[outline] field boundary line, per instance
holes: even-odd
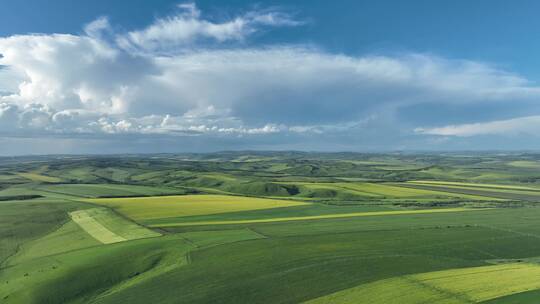
[[[247,229],[251,231],[256,234],[260,235],[262,238],[267,239],[271,237],[259,231],[252,227],[248,227],[245,229]]]

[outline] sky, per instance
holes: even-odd
[[[201,152],[228,150],[284,150],[373,152],[386,151],[521,150],[540,150],[540,42],[538,38],[540,2],[519,0],[433,1],[362,1],[354,0],[254,1],[234,0],[185,2],[164,0],[106,1],[36,0],[16,1],[0,0],[0,155]]]

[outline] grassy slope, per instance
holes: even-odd
[[[295,303],[353,286],[399,275],[463,267],[478,266],[485,264],[484,260],[492,255],[509,256],[514,254],[512,247],[530,242],[531,238],[518,236],[485,228],[461,227],[442,229],[423,229],[414,231],[415,239],[409,238],[411,231],[382,231],[317,234],[283,237],[272,235],[254,226],[255,230],[267,235],[267,239],[220,246],[191,253],[191,264],[141,285],[135,290],[117,295],[98,303],[113,303],[122,299],[135,303],[143,303],[151,299],[156,302],[223,303]],[[500,239],[500,248],[493,250],[482,250],[495,239]],[[536,254],[540,247],[522,249],[521,254]],[[362,224],[356,221],[356,229]],[[209,276],[204,273],[214,274]]]
[[[483,265],[485,259],[536,256],[540,251],[540,244],[534,236],[536,223],[540,218],[540,211],[535,209],[496,210],[479,214],[433,214],[426,218],[410,215],[399,217],[380,217],[376,220],[355,219],[339,220],[320,220],[307,223],[273,223],[247,225],[260,234],[253,234],[243,228],[233,230],[234,239],[242,242],[212,247],[206,245],[228,242],[222,231],[216,234],[210,231],[199,233],[190,232],[164,237],[94,247],[58,255],[53,259],[35,259],[12,268],[4,274],[13,281],[0,288],[0,295],[10,294],[5,303],[33,303],[39,299],[44,303],[59,303],[62,299],[84,302],[92,298],[98,303],[116,303],[123,301],[134,303],[184,302],[197,303],[243,303],[295,303],[366,283],[401,275]],[[189,251],[190,259],[182,264],[181,257]],[[180,254],[169,263],[169,254]],[[33,286],[23,293],[19,286]],[[251,240],[262,235],[267,238]]]
[[[0,203],[0,268],[7,257],[15,255],[22,245],[45,235],[56,230],[69,220],[67,211],[76,209],[79,205],[74,203],[60,202],[49,202],[45,201],[31,202],[24,201],[22,202],[6,202]]]
[[[227,243],[261,238],[262,236],[249,230],[227,231],[196,233],[187,233],[150,239],[145,239],[108,245],[95,246],[76,250],[68,250],[63,253],[30,259],[22,263],[15,263],[0,273],[0,296],[4,303],[84,303],[93,299],[97,301],[105,300],[116,294],[139,288],[139,286],[165,273],[181,268],[187,264],[186,254],[191,251]]]
[[[540,289],[529,291],[510,295],[490,300],[481,303],[490,304],[519,304],[530,303],[532,304],[537,303],[540,296]]]
[[[79,197],[98,197],[144,196],[174,194],[182,193],[182,190],[162,187],[153,187],[133,185],[100,184],[63,184],[59,185],[43,185],[35,188],[38,190],[49,192],[76,196]]]
[[[360,302],[379,303],[412,303],[427,302],[437,304],[449,304],[454,303],[458,304],[475,303],[525,291],[540,288],[540,265],[525,263],[510,263],[488,266],[463,268],[416,274],[388,279],[358,286],[332,294],[307,302],[312,304],[325,303],[356,303]]]
[[[265,236],[265,239],[251,240],[198,250],[190,253],[190,263],[174,270],[140,283],[137,288],[121,290],[105,298],[100,299],[97,303],[116,303],[123,300],[132,303],[161,302],[220,303],[295,303],[366,283],[401,275],[457,268],[487,265],[486,259],[534,256],[540,252],[540,245],[535,236],[525,235],[532,226],[522,225],[509,232],[507,225],[511,225],[516,219],[528,214],[532,224],[540,218],[540,210],[509,210],[509,214],[498,210],[484,214],[461,214],[457,215],[434,214],[424,221],[412,215],[398,218],[382,217],[370,222],[358,219],[313,221],[308,224],[276,223],[247,225],[253,230]],[[183,234],[188,240],[197,234],[191,232]],[[199,235],[204,240],[207,231]]]
[[[15,265],[30,260],[41,257],[50,256],[64,252],[75,250],[83,248],[97,246],[101,244],[101,243],[92,237],[78,225],[72,221],[68,221],[58,229],[40,238],[24,243],[16,255],[9,259],[9,265]]]
[[[62,194],[34,189],[61,188],[65,185],[41,185],[37,182],[0,192],[22,194],[34,193],[43,194],[48,198],[26,202],[0,203],[0,257],[13,255],[0,271],[0,302],[4,303],[151,303],[297,303],[373,282],[404,276],[468,267],[486,266],[490,259],[517,259],[540,256],[540,208],[499,209],[477,212],[383,215],[372,217],[320,218],[309,221],[265,222],[238,222],[228,225],[204,225],[167,228],[172,234],[160,237],[103,245],[90,238],[84,230],[68,221],[67,212],[82,208],[80,204],[50,200],[74,199],[78,196],[127,195],[126,191],[142,195],[158,195],[160,190],[131,185],[74,185]],[[339,180],[392,180],[438,178],[498,182],[519,178],[535,181],[535,170],[525,168],[508,169],[507,161],[485,161],[480,158],[455,159],[443,158],[436,161],[446,163],[438,168],[421,170],[423,161],[386,161],[396,158],[391,156],[345,164],[341,162],[317,160],[282,160],[276,157],[223,158],[217,156],[206,162],[135,162],[115,168],[124,160],[78,164],[57,164],[38,171],[42,176],[58,176],[67,181],[100,182],[144,182],[150,185],[193,186],[220,190],[248,191],[263,195],[274,192],[283,195],[291,188],[274,187],[276,183],[299,184],[310,180],[312,188],[320,187],[311,198],[332,199],[339,203],[344,199],[359,199],[359,206],[328,206],[313,204],[254,210],[249,204],[234,212],[206,215],[215,205],[204,211],[193,205],[185,214],[182,203],[171,214],[186,222],[285,218],[391,210],[391,200],[423,201],[478,198],[467,194],[436,191],[429,189],[406,189],[384,184],[360,183],[320,183]],[[527,299],[533,302],[536,292],[526,292],[499,299],[511,301],[518,299],[524,304]],[[24,165],[24,172],[38,172],[30,165]],[[170,216],[165,205],[159,216]],[[22,177],[5,181],[21,183]],[[241,183],[241,187],[229,187],[235,183]]]

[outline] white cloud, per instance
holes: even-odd
[[[452,125],[436,128],[418,128],[415,130],[417,133],[433,135],[466,137],[482,135],[519,135],[523,134],[539,136],[540,124],[540,116],[528,116],[526,117],[522,117],[504,120],[476,123],[456,125]]]
[[[11,129],[18,121],[18,110],[17,106],[11,104],[5,103],[0,103],[0,130],[4,130],[5,131]]]
[[[61,109],[90,108],[107,112],[119,111],[123,106],[114,99],[123,93],[120,89],[130,84],[133,79],[130,74],[126,73],[130,63],[121,58],[118,50],[100,40],[85,36],[55,34],[53,35],[37,35],[15,36],[0,39],[0,52],[4,57],[0,59],[1,63],[9,66],[8,74],[25,75],[18,85],[18,91],[8,96],[3,96],[0,100],[15,103],[21,105],[33,103],[39,103]]]
[[[220,22],[214,22],[201,19],[201,13],[193,2],[177,5],[181,11],[177,14],[173,16],[165,18],[157,19],[155,23],[142,30],[132,31],[124,35],[119,35],[116,42],[123,48],[132,52],[138,51],[147,52],[159,52],[174,53],[178,52],[180,48],[193,45],[194,43],[203,41],[207,39],[218,42],[237,41],[243,40],[251,34],[257,31],[260,26],[295,26],[301,24],[301,22],[294,20],[288,15],[282,12],[263,12],[253,11],[241,16],[236,17],[231,20]]]
[[[108,18],[104,17],[100,17],[95,20],[91,22],[84,27],[84,32],[85,32],[87,36],[97,38],[102,38],[102,33],[106,31],[110,31],[111,30]]]
[[[191,134],[209,134],[258,136],[283,133],[310,134],[359,132],[371,131],[373,121],[378,119],[374,113],[395,111],[404,106],[422,103],[459,105],[477,103],[488,105],[494,101],[513,101],[512,106],[540,98],[540,89],[523,77],[482,63],[415,54],[400,56],[352,56],[328,53],[315,48],[294,45],[259,47],[223,46],[219,42],[244,39],[262,26],[292,26],[301,24],[283,12],[267,11],[249,12],[233,19],[220,22],[205,20],[195,4],[180,4],[180,13],[171,17],[157,20],[147,28],[126,33],[114,33],[106,18],[100,18],[86,26],[83,34],[20,35],[0,38],[0,65],[8,67],[0,69],[0,92],[9,92],[0,94],[0,126],[3,135],[31,133],[62,134]],[[417,129],[417,133],[450,135],[471,134],[483,124],[429,129]],[[205,48],[200,38],[218,42],[217,46]],[[399,123],[385,117],[384,123],[396,123],[395,130],[400,131]]]

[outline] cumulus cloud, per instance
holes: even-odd
[[[511,119],[469,124],[453,125],[435,128],[418,128],[414,131],[423,134],[446,136],[453,136],[466,137],[482,135],[518,135],[522,134],[539,136],[540,124],[540,115],[531,116],[515,118]]]
[[[193,135],[210,134],[218,136],[259,136],[284,134],[309,135],[348,133],[353,137],[375,129],[398,133],[404,129],[389,116],[402,107],[418,104],[484,104],[489,107],[490,102],[513,101],[512,106],[540,98],[540,88],[523,77],[483,63],[464,60],[452,60],[430,55],[410,54],[399,56],[355,56],[329,53],[316,48],[297,45],[266,46],[230,45],[223,42],[244,40],[262,27],[302,25],[284,12],[268,10],[248,12],[228,20],[214,21],[203,18],[202,12],[192,3],[179,5],[179,12],[173,16],[159,19],[144,29],[115,33],[105,16],[86,25],[81,35],[59,34],[18,35],[0,38],[0,82],[0,132],[5,136],[12,134],[98,134]],[[478,134],[469,129],[494,129],[494,125],[474,124],[472,125],[417,129],[416,134],[439,134],[443,135]],[[494,122],[495,126],[516,123]],[[376,114],[389,113],[383,119]]]
[[[105,113],[117,113],[126,111],[126,100],[133,85],[148,74],[152,72],[150,63],[145,58],[134,58],[126,55],[104,41],[87,36],[79,36],[63,34],[37,35],[13,36],[0,39],[0,51],[3,55],[0,62],[9,66],[8,75],[15,74],[24,76],[19,83],[17,91],[12,94],[1,97],[0,101],[9,102],[21,105],[36,103],[44,104],[57,109],[90,109]]]

